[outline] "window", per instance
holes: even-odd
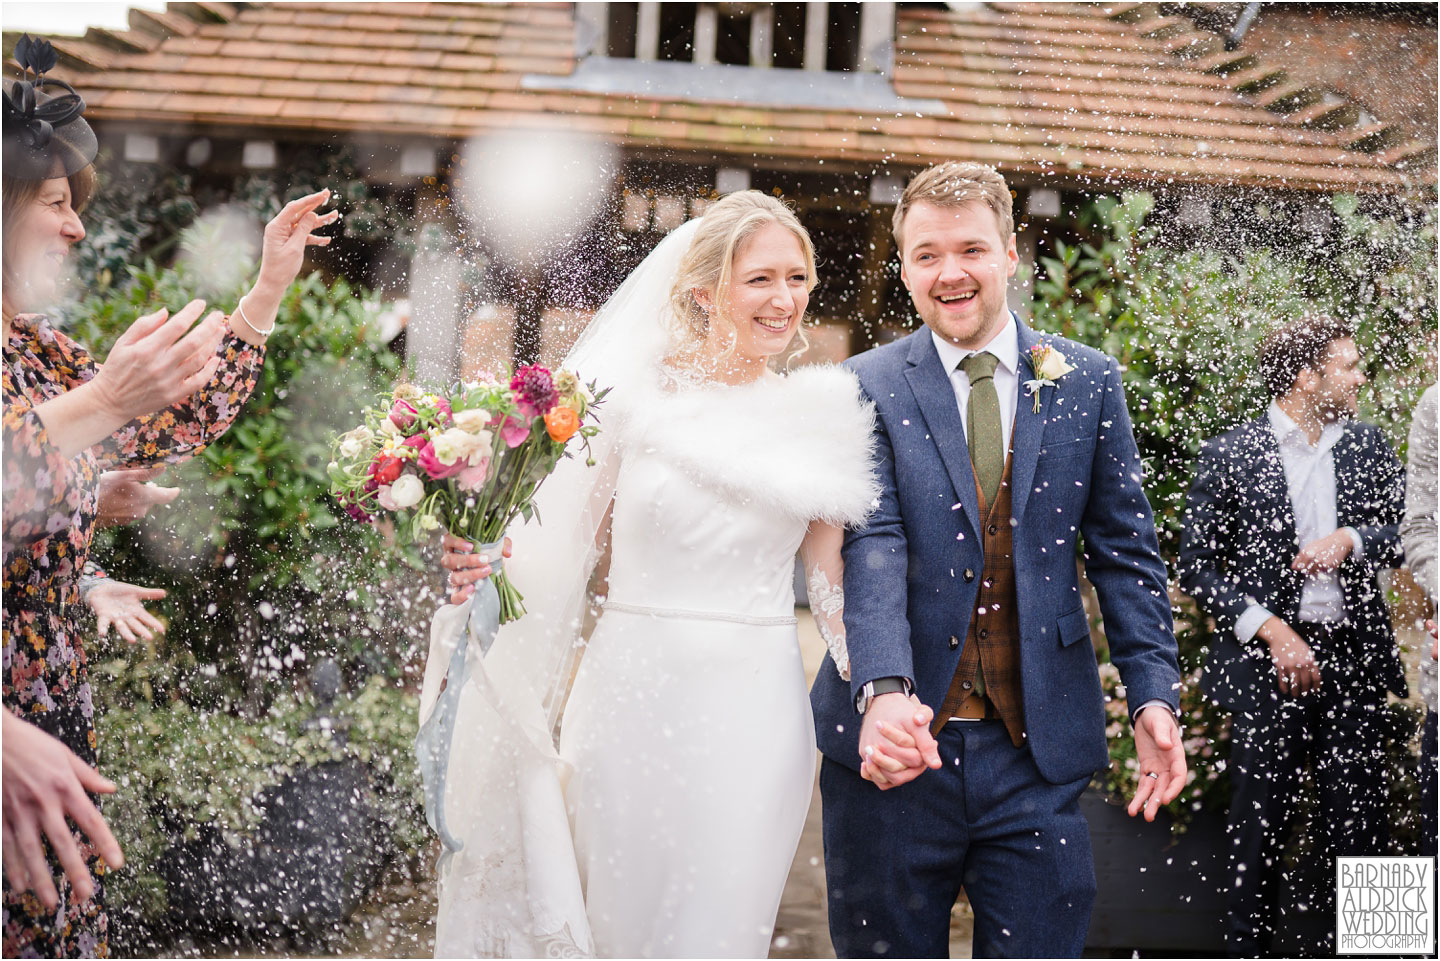
[[[893,39],[893,3],[768,3],[720,2],[698,3],[644,2],[581,5],[583,16],[605,35],[605,44],[596,46],[612,58],[838,72],[869,71],[888,72],[890,44]]]

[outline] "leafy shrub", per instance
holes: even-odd
[[[155,863],[165,848],[202,827],[217,828],[234,844],[255,827],[257,795],[303,765],[352,757],[367,761],[384,784],[394,842],[400,855],[415,855],[427,836],[418,812],[417,773],[411,751],[417,707],[403,680],[424,638],[422,619],[396,616],[426,594],[421,580],[408,574],[418,557],[387,544],[382,533],[349,521],[329,496],[327,466],[331,436],[353,425],[377,391],[390,391],[401,362],[377,337],[376,306],[364,292],[311,274],[285,295],[256,388],[229,432],[200,455],[169,471],[161,481],[182,488],[182,497],[137,525],[100,533],[93,556],[116,578],[166,588],[169,596],[154,605],[169,627],[156,641],[93,658],[102,767],[121,787],[105,807],[129,862],[110,882],[111,902],[120,917],[152,924],[164,916],[168,900]],[[69,311],[68,331],[100,356],[139,314],[179,306],[198,293],[217,306],[233,306],[240,290],[207,289],[207,279],[184,269],[150,266],[128,269],[128,284],[101,292]],[[353,719],[346,745],[303,726],[314,707],[296,682],[307,666],[328,655],[340,662],[356,694],[336,708]]]
[[[375,305],[342,279],[327,286],[316,274],[299,281],[284,298],[255,391],[230,430],[199,456],[170,471],[162,482],[181,487],[182,497],[141,524],[101,534],[95,554],[117,578],[166,588],[171,594],[158,606],[169,621],[164,652],[187,664],[192,660],[217,668],[219,679],[247,678],[243,692],[252,711],[261,707],[270,682],[323,654],[340,658],[352,680],[376,669],[397,677],[419,638],[387,609],[409,603],[405,594],[382,590],[397,568],[416,558],[385,547],[375,533],[348,520],[329,496],[326,467],[332,434],[352,426],[375,392],[388,389],[399,374],[400,360],[379,341],[374,325]],[[235,304],[239,291],[204,291],[204,283],[179,269],[134,269],[128,289],[85,300],[73,314],[71,332],[100,355],[136,316],[167,304],[176,308],[198,289],[215,304]],[[197,686],[181,676],[181,693],[194,697]]]
[[[1324,245],[1228,250],[1167,247],[1149,217],[1154,205],[1149,194],[1094,198],[1079,212],[1079,243],[1056,241],[1036,280],[1035,326],[1102,349],[1120,361],[1139,449],[1146,468],[1145,489],[1155,513],[1163,557],[1174,571],[1185,503],[1201,441],[1262,414],[1268,402],[1254,370],[1256,346],[1267,330],[1310,312],[1325,312],[1356,324],[1362,363],[1371,385],[1361,394],[1362,417],[1381,425],[1402,455],[1411,412],[1423,388],[1434,379],[1436,312],[1436,235],[1434,211],[1377,216],[1363,213],[1354,197],[1334,197],[1337,233]],[[1228,805],[1228,719],[1201,694],[1198,681],[1213,629],[1206,618],[1171,584],[1182,675],[1181,711],[1191,782],[1171,808],[1183,817],[1203,807],[1222,810]],[[1106,787],[1130,795],[1138,773],[1123,691],[1114,669],[1102,664],[1103,685],[1109,699],[1112,766],[1102,779]]]
[[[218,829],[226,844],[236,849],[252,838],[259,821],[258,797],[297,770],[325,762],[354,758],[366,762],[375,776],[381,816],[396,856],[412,860],[428,842],[418,771],[410,754],[418,699],[388,680],[374,675],[355,695],[334,704],[335,715],[350,721],[345,738],[333,737],[331,731],[306,724],[316,713],[311,697],[286,694],[275,698],[264,718],[252,722],[227,711],[192,708],[182,699],[157,704],[138,697],[124,706],[112,704],[97,716],[98,737],[107,758],[124,758],[123,764],[107,765],[119,790],[104,802],[103,811],[125,853],[127,866],[107,879],[107,899],[124,925],[121,941],[133,950],[159,935],[163,941],[169,901],[159,862],[171,845],[195,838],[201,826]],[[96,676],[101,683],[123,683],[127,673],[148,671],[154,664],[122,657],[97,665]]]

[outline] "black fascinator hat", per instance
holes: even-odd
[[[43,76],[58,63],[58,56],[49,41],[32,38],[27,34],[21,37],[14,50],[14,58],[23,71],[22,76],[3,95],[3,164],[4,176],[25,180],[44,180],[57,176],[56,163],[61,166],[61,175],[70,177],[94,161],[98,145],[94,132],[82,116],[85,106],[83,99],[67,82]]]

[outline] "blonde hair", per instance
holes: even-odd
[[[895,209],[892,224],[893,235],[903,258],[904,248],[902,234],[904,221],[913,205],[923,202],[940,207],[952,208],[979,201],[984,203],[994,215],[1002,240],[1007,240],[1014,232],[1011,193],[1002,175],[988,165],[966,162],[950,161],[927,168],[911,179]]]
[[[742,244],[767,224],[776,224],[790,231],[801,244],[807,272],[807,290],[813,290],[817,282],[814,246],[808,233],[788,205],[769,195],[753,189],[730,194],[713,204],[702,217],[699,227],[679,266],[670,295],[672,338],[678,351],[694,349],[707,338],[712,317],[732,326],[726,299],[735,255]],[[716,308],[712,314],[701,309],[694,296],[696,288],[712,291]],[[733,351],[734,337],[729,340]]]

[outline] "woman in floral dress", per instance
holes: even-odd
[[[228,429],[254,388],[282,295],[299,271],[307,246],[329,243],[311,232],[336,218],[314,212],[329,197],[326,190],[291,203],[266,227],[259,281],[238,303],[233,319],[215,311],[194,327],[205,305],[197,300],[171,317],[165,309],[140,318],[118,339],[103,367],[40,314],[25,312],[51,302],[68,249],[85,235],[78,216],[93,189],[94,136],[80,115],[84,104],[69,86],[40,75],[55,63],[47,44],[33,42],[15,56],[27,73],[4,96],[3,259],[3,484],[3,698],[7,728],[18,718],[56,738],[89,766],[99,761],[82,631],[79,580],[88,558],[97,508],[97,482],[100,471],[179,462],[200,452]],[[51,858],[44,859],[35,828],[15,843],[7,788],[3,951],[5,956],[103,956],[108,954],[108,928],[100,882],[108,868],[89,837],[73,832],[91,876],[74,860],[60,869],[71,847],[53,841],[56,821],[50,820]]]

